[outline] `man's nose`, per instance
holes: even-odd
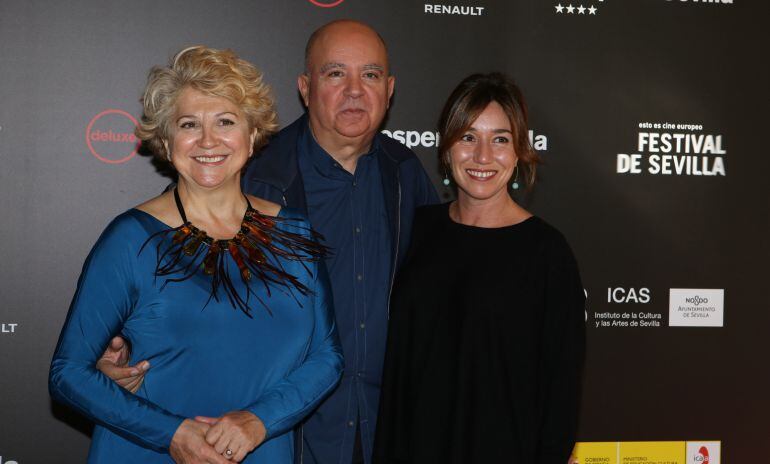
[[[348,79],[345,91],[346,96],[349,96],[355,98],[361,96],[363,93],[363,85],[362,80],[360,76],[351,75]]]

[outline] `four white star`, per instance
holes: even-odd
[[[565,8],[567,14],[575,14],[576,9],[578,14],[585,14],[586,10],[591,15],[596,15],[598,10],[599,9],[592,5],[587,8],[581,4],[577,7],[573,6],[571,3],[565,7],[560,3],[555,6],[556,13],[560,14],[564,13]],[[604,1],[600,0],[598,1]]]

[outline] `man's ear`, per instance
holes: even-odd
[[[309,105],[310,91],[310,75],[303,73],[298,76],[297,81],[297,86],[306,107]]]
[[[392,76],[388,76],[388,99],[387,108],[389,108],[392,96],[394,92],[395,84],[395,76],[390,75]]]

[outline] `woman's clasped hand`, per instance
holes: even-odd
[[[188,419],[184,421],[175,434],[170,447],[170,454],[177,463],[192,464],[211,462],[241,462],[247,454],[257,447],[265,439],[266,433],[264,425],[258,417],[246,411],[233,411],[219,418],[214,418],[199,416],[192,420]]]

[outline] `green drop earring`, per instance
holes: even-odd
[[[520,186],[519,181],[518,183],[519,169],[517,164],[514,168],[515,176],[514,174],[514,179],[511,185],[511,186],[514,190],[518,190]]]

